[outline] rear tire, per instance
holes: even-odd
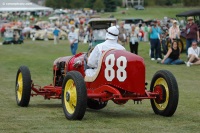
[[[22,66],[18,69],[16,77],[15,89],[16,99],[17,105],[21,106],[22,107],[27,107],[29,104],[31,93],[31,77],[30,72],[28,68],[29,67],[23,66]]]
[[[175,78],[172,73],[166,70],[161,70],[157,72],[156,72],[152,79],[152,81],[150,87],[150,91],[152,92],[156,92],[160,94],[160,95],[155,98],[157,99],[151,99],[151,105],[155,114],[158,114],[164,116],[172,116],[175,112],[177,108],[178,104],[179,97],[178,86]]]
[[[87,102],[87,92],[85,83],[83,77],[80,72],[74,71],[70,71],[72,72],[68,72],[65,77],[62,86],[62,105],[64,112],[66,118],[70,120],[81,120],[84,116],[86,110]]]

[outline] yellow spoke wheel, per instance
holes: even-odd
[[[30,99],[31,91],[31,77],[30,72],[28,68],[29,67],[23,66],[22,66],[18,69],[16,77],[15,91],[16,93],[16,101],[19,106],[23,107],[27,107],[29,103]]]
[[[86,110],[87,102],[87,92],[85,84],[83,77],[80,72],[75,71],[71,71],[67,73],[63,81],[62,90],[62,104],[64,113],[66,118],[70,120],[81,120],[84,116]]]
[[[156,72],[153,77],[151,82],[150,89],[151,92],[154,92],[159,94],[155,99],[151,99],[151,104],[154,112],[157,114],[164,116],[172,116],[175,112],[178,105],[178,103],[179,95],[177,82],[175,78],[172,73],[166,70],[161,70],[157,72]]]
[[[75,110],[77,102],[77,97],[76,86],[74,86],[74,81],[71,79],[70,79],[66,82],[64,90],[64,101],[66,108],[70,114],[73,114]]]

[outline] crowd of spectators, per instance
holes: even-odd
[[[196,53],[195,57],[188,53],[192,43],[200,41],[199,36],[198,26],[193,22],[193,17],[188,17],[188,22],[186,25],[185,30],[182,30],[183,23],[178,21],[174,19],[169,19],[165,17],[163,20],[152,20],[150,23],[140,22],[136,24],[130,24],[130,29],[126,29],[124,25],[126,22],[118,20],[116,25],[119,30],[119,37],[118,42],[124,46],[128,44],[130,48],[131,53],[138,54],[139,43],[143,41],[149,42],[150,44],[149,54],[152,61],[156,60],[163,64],[181,64],[185,63],[180,59],[180,50],[178,47],[178,42],[179,44],[181,29],[186,35],[186,53],[189,59],[188,58],[187,66],[199,63],[195,63],[196,59],[198,62],[200,53]],[[90,43],[92,40],[95,33],[92,29],[87,23],[91,16],[95,14],[95,11],[91,10],[87,11],[81,10],[66,10],[65,13],[54,14],[53,18],[48,15],[53,14],[49,12],[40,12],[34,13],[30,12],[22,13],[17,12],[9,14],[0,15],[1,20],[8,20],[11,22],[5,25],[1,24],[0,26],[1,32],[1,36],[3,36],[6,28],[17,27],[22,29],[22,33],[23,37],[30,37],[34,40],[36,39],[34,34],[38,29],[47,32],[47,28],[52,28],[56,29],[52,33],[54,36],[54,44],[59,44],[59,35],[61,30],[67,33],[68,35],[67,39],[69,40],[72,54],[75,54],[79,43]],[[44,16],[49,17],[49,21],[43,21],[40,19]],[[169,49],[167,45],[167,41],[170,41],[171,45]],[[16,17],[22,19],[15,19]],[[76,33],[76,35],[73,34]]]

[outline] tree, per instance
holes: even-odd
[[[199,6],[200,4],[200,0],[183,0],[184,7],[185,6]]]
[[[53,0],[46,0],[45,5],[49,7],[56,8],[66,8],[67,6],[66,0],[55,0],[57,1]]]
[[[105,6],[102,0],[96,0],[94,4],[93,9],[98,11],[99,12],[102,10],[104,10]]]
[[[71,0],[65,0],[66,4],[66,8],[71,8],[71,5],[70,7]]]
[[[117,7],[116,5],[116,1],[114,0],[104,0],[105,10],[105,12],[115,12]]]
[[[85,5],[86,8],[93,8],[93,2],[94,4],[96,0],[86,0]]]
[[[52,0],[46,0],[45,4],[48,8],[49,7],[55,8],[56,6],[56,1]]]
[[[84,5],[84,1],[82,0],[73,0],[72,2],[71,0],[70,7],[73,8],[81,8],[82,7],[83,9]]]

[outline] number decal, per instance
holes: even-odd
[[[126,57],[122,56],[121,55],[118,59],[117,57],[116,63],[117,69],[118,67],[117,71],[116,76],[117,74],[117,79],[121,82],[125,81],[125,80],[127,77],[127,71],[126,73],[125,69],[127,66],[127,61]],[[105,77],[107,80],[108,81],[112,81],[115,77],[115,71],[113,67],[115,66],[115,58],[114,54],[111,54],[107,56],[105,62],[106,67],[105,72]]]
[[[110,55],[106,57],[105,63],[106,67],[105,72],[105,76],[107,80],[108,81],[112,81],[113,80],[115,76],[115,72],[113,68],[115,64],[113,63],[115,63],[115,59],[114,54],[110,54]]]
[[[127,61],[125,57],[123,56],[122,56],[118,58],[117,61],[117,65],[118,69],[117,72],[117,76],[118,80],[122,82],[123,81],[126,79],[127,75],[126,71],[125,70],[126,66],[127,68]],[[121,65],[122,62],[122,67]]]

